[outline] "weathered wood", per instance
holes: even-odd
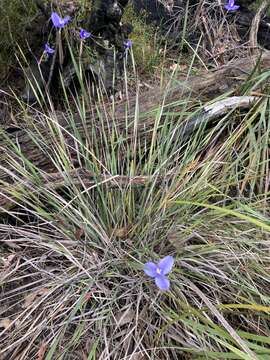
[[[255,51],[258,50],[258,41],[257,43],[258,34],[260,23],[262,17],[266,12],[270,5],[270,0],[264,0],[261,5],[252,21],[249,38],[250,39],[250,43],[252,54],[255,54]]]
[[[42,178],[43,184],[39,191],[37,190],[31,190],[31,183],[25,181],[10,185],[0,190],[0,214],[14,208],[17,204],[16,196],[13,196],[14,193],[19,194],[23,189],[28,188],[33,193],[40,196],[40,190],[48,190],[52,191],[63,188],[70,185],[72,182],[72,186],[77,186],[81,188],[93,188],[99,186],[105,186],[108,188],[123,188],[128,186],[137,187],[144,186],[150,183],[154,184],[157,186],[164,181],[169,180],[170,175],[162,177],[158,176],[134,176],[112,175],[100,174],[102,175],[95,174],[83,168],[78,168],[78,169],[63,173],[57,172],[58,173],[45,174]]]

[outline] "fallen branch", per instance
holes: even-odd
[[[68,172],[58,172],[44,175],[42,179],[43,182],[39,189],[35,189],[31,183],[23,180],[12,185],[8,185],[0,190],[0,212],[6,212],[17,205],[18,205],[16,197],[12,194],[25,194],[25,189],[29,189],[30,193],[37,195],[47,190],[54,191],[65,187],[69,187],[70,185],[79,187],[85,190],[89,191],[100,186],[106,186],[109,188],[117,188],[122,189],[126,187],[130,187],[145,186],[150,183],[157,186],[169,179],[169,175],[164,177],[156,176],[136,176],[108,175],[104,174],[98,175],[93,173],[83,168],[79,168]]]
[[[267,10],[270,5],[270,0],[264,0],[260,6],[253,20],[252,21],[250,32],[250,37],[249,37],[251,49],[251,53],[254,54],[256,53],[256,50],[258,50],[258,42],[257,40],[259,28],[261,21],[262,16],[266,13]]]
[[[56,190],[65,186],[69,186],[67,179],[75,186],[82,186],[85,188],[95,187],[105,185],[111,188],[121,188],[129,186],[144,186],[149,183],[154,181],[156,185],[159,184],[166,179],[166,177],[148,176],[134,176],[112,175],[102,174],[98,175],[91,172],[83,168],[80,168],[63,174],[59,172],[50,174],[44,176],[44,188]]]
[[[257,96],[233,96],[235,97],[230,97],[216,102],[210,105],[204,107],[200,114],[193,118],[188,121],[184,126],[184,130],[183,132],[184,136],[189,136],[190,134],[201,126],[203,126],[207,123],[218,118],[233,110],[240,109],[242,110],[250,108],[251,104],[255,101],[261,99]]]

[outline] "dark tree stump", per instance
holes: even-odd
[[[121,61],[124,56],[125,50],[124,42],[131,31],[131,26],[122,26],[121,21],[124,9],[129,0],[93,0],[89,18],[84,21],[83,27],[94,36],[94,40],[90,39],[92,48],[96,51],[97,57],[96,64],[99,63],[106,73],[100,82],[105,86],[105,90],[110,93],[113,92],[113,78],[114,66],[121,66]],[[56,48],[56,53],[38,66],[36,59],[40,58],[40,48],[42,53],[43,46],[48,40],[43,40],[43,45],[39,44],[39,54],[35,54],[35,60],[31,62],[30,66],[26,73],[27,84],[22,94],[22,99],[30,103],[36,101],[36,94],[45,88],[50,88],[51,82],[57,89],[57,80],[55,81],[59,74],[59,71],[65,74],[65,69],[68,69],[68,73],[76,76],[76,71],[69,71],[73,63],[65,40],[62,38],[61,42],[65,59],[62,62]],[[50,32],[55,33],[55,39],[57,31],[52,25],[51,21],[47,22],[50,16],[49,10],[43,5],[42,1],[37,0],[37,5],[41,12],[43,17],[47,15],[47,21],[43,21],[39,26],[41,31],[42,24],[47,24],[47,28],[43,33],[43,38],[47,39]],[[97,74],[92,73],[89,77],[93,82],[97,82],[98,77],[101,72],[97,70]],[[76,36],[72,30],[69,34],[70,38],[69,43],[76,41]],[[114,50],[116,53],[116,65],[114,62]],[[73,83],[71,79],[65,83]],[[31,24],[29,28],[31,31]],[[90,69],[94,67],[89,66]]]

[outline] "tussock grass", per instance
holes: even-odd
[[[198,100],[190,98],[165,106],[165,100],[153,108],[152,115],[155,120],[152,127],[144,129],[140,126],[148,114],[139,113],[139,104],[144,99],[137,94],[137,108],[124,120],[127,125],[120,129],[114,116],[115,102],[110,104],[100,89],[98,99],[95,103],[77,66],[81,91],[72,96],[64,89],[66,102],[65,127],[58,122],[58,115],[51,106],[38,112],[21,104],[24,111],[25,130],[42,153],[48,157],[63,180],[60,188],[44,180],[44,173],[25,157],[18,143],[9,141],[9,135],[5,134],[9,150],[5,152],[6,164],[1,166],[1,178],[6,171],[19,181],[19,186],[12,186],[1,179],[2,191],[18,205],[14,208],[10,208],[1,219],[0,232],[2,246],[1,293],[1,342],[0,356],[4,359],[12,355],[22,359],[36,358],[43,353],[45,359],[236,359],[267,359],[269,355],[269,314],[270,310],[269,271],[269,102],[267,97],[261,99],[245,113],[231,112],[209,127],[201,127],[187,138],[183,133],[182,120],[194,117],[199,109]],[[161,293],[143,273],[142,268],[146,261],[158,259],[169,254],[176,258],[174,270],[170,277],[172,286],[169,292]],[[92,131],[81,135],[74,117],[75,110],[79,115],[82,124],[93,123]],[[81,175],[74,181],[75,164],[91,173],[92,184],[88,184]],[[119,182],[119,175],[129,179],[135,176],[145,177],[142,184],[136,186],[129,181]],[[256,82],[269,77],[267,72],[244,86],[245,95],[249,93]],[[47,128],[46,136],[39,130],[44,124]],[[96,111],[97,119],[93,119],[93,107]],[[127,109],[129,97],[127,85]],[[68,134],[72,141],[66,141]]]

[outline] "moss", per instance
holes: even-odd
[[[37,11],[37,9],[34,3],[34,0],[1,0],[0,5],[0,11],[1,15],[0,20],[0,31],[1,35],[0,40],[0,79],[5,77],[10,66],[14,66],[16,62],[16,56],[15,56],[17,44],[21,46],[25,45],[26,47],[25,34],[26,28],[29,23]]]
[[[258,0],[253,2],[255,3],[251,5],[253,6],[250,6],[250,9],[253,10],[257,10],[260,6],[262,4],[262,0]],[[267,12],[267,15],[270,16],[270,7]]]
[[[156,31],[154,27],[146,23],[145,19],[142,17],[138,17],[133,9],[132,5],[128,5],[125,11],[123,18],[123,23],[131,23],[133,27],[133,31],[129,38],[133,40],[133,53],[135,61],[137,65],[138,71],[141,73],[153,73],[156,67],[160,64],[161,58],[160,52],[160,48]]]

